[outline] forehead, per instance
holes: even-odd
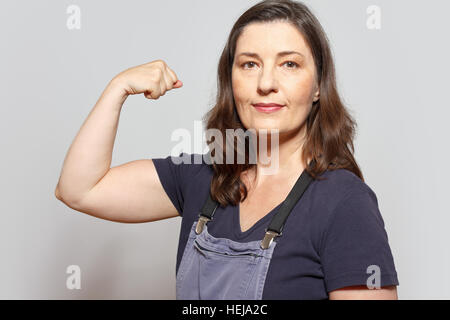
[[[244,28],[236,43],[236,54],[247,51],[255,52],[262,55],[276,55],[277,52],[282,51],[298,51],[307,57],[310,56],[309,48],[301,32],[293,25],[287,22],[275,21],[277,22],[257,22],[251,23]]]

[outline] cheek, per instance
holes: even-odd
[[[236,103],[246,100],[246,96],[250,89],[245,86],[249,85],[248,81],[244,81],[241,77],[234,75],[232,77],[232,84],[233,94],[236,101]]]
[[[314,84],[314,80],[313,76],[309,76],[300,77],[297,81],[291,82],[286,88],[286,92],[287,90],[289,96],[293,102],[300,103],[305,103],[310,100]]]

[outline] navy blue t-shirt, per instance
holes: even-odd
[[[380,287],[399,284],[393,258],[375,193],[362,180],[348,169],[326,170],[321,176],[328,179],[320,181],[313,180],[286,220],[282,235],[274,239],[277,243],[268,271],[263,291],[262,299],[328,299],[328,292],[339,288],[356,285],[366,285],[368,279],[374,272],[372,265],[379,266]],[[152,159],[163,187],[182,218],[176,266],[177,273],[193,222],[198,220],[198,215],[208,196],[209,188],[213,175],[213,167],[205,162],[202,154],[182,153],[176,157],[156,158]],[[226,238],[239,242],[248,242],[263,239],[266,229],[281,203],[245,232],[240,231],[239,206],[228,205],[224,208],[218,206],[214,214],[214,219],[208,222],[208,232],[216,238]],[[377,284],[373,280],[369,284]]]

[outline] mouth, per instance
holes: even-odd
[[[253,108],[254,106],[256,110],[260,112],[269,113],[277,111],[283,108],[285,106],[283,105],[282,105],[274,103],[259,103],[257,104],[252,104]]]

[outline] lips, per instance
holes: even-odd
[[[254,107],[265,108],[280,108],[284,106],[279,104],[273,103],[259,103],[257,104],[253,104]]]
[[[277,111],[283,108],[284,106],[279,104],[273,103],[259,103],[257,104],[253,104],[253,105],[257,111],[265,113],[269,113]]]

